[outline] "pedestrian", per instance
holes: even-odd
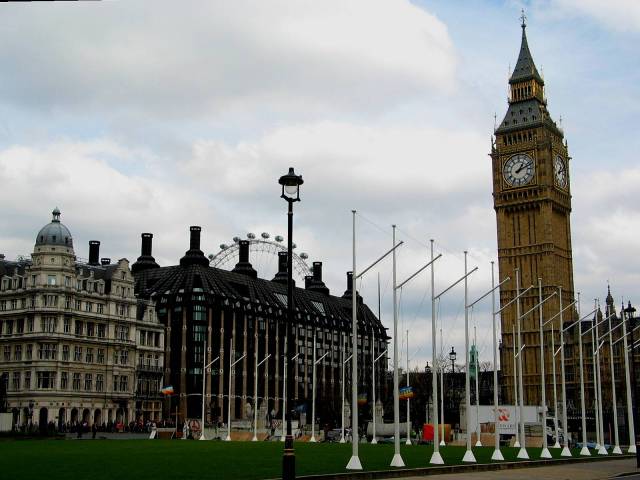
[[[97,429],[97,424],[94,422],[92,425],[92,439],[95,439],[96,437],[97,432],[98,428]]]

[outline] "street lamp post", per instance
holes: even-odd
[[[635,369],[634,348],[635,341],[634,340],[634,332],[636,321],[634,314],[636,310],[629,301],[627,308],[623,310],[627,314],[627,318],[629,322],[629,327],[631,339],[631,353],[630,351],[631,359],[631,376],[633,395],[635,402],[635,408],[633,408],[633,424],[638,426],[637,407],[638,393]],[[640,449],[637,448],[637,440],[634,434],[633,442],[636,452],[636,456],[637,468],[640,468]],[[629,355],[629,352],[625,351],[625,355]]]
[[[454,349],[453,345],[451,348],[451,350],[449,353],[449,359],[451,362],[451,369],[452,375],[455,371],[455,362],[457,358],[457,354]]]
[[[295,174],[293,167],[290,167],[288,173],[280,177],[279,183],[282,187],[281,198],[288,202],[288,245],[287,268],[287,317],[286,342],[287,350],[293,351],[293,290],[292,269],[293,202],[300,201],[299,190],[303,182],[302,176]],[[283,480],[295,480],[295,456],[292,431],[291,418],[291,404],[290,400],[287,404],[289,408],[286,417],[286,434],[283,454],[282,473]],[[290,384],[287,390],[289,397],[293,390],[293,381],[294,375],[290,374],[288,380]],[[289,368],[288,361],[285,369]]]

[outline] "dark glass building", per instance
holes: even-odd
[[[270,412],[276,412],[276,419],[281,415],[283,386],[283,353],[287,303],[287,252],[279,252],[278,272],[272,280],[260,279],[249,260],[249,241],[239,240],[239,261],[232,271],[209,267],[209,261],[200,249],[200,227],[191,226],[190,248],[175,266],[159,267],[151,253],[151,234],[142,234],[142,254],[132,267],[137,297],[155,302],[157,314],[166,329],[164,384],[173,386],[174,394],[165,400],[163,409],[167,417],[178,411],[179,419],[201,417],[203,366],[220,357],[206,372],[205,400],[207,421],[227,421],[230,361],[239,360],[231,372],[231,421],[253,419],[255,364],[270,356],[258,369],[257,403],[259,427]],[[312,363],[314,338],[316,343],[316,358],[327,355],[317,367],[316,415],[322,424],[339,424],[341,408],[341,365],[351,352],[351,327],[352,274],[347,272],[347,289],[341,297],[331,295],[322,278],[322,263],[314,262],[312,276],[305,277],[305,288],[294,288],[295,348],[288,356],[293,361],[287,374],[295,375],[294,403],[298,411],[310,411],[312,391]],[[379,320],[356,293],[358,306],[359,391],[371,398],[373,356],[385,350],[389,337]],[[377,385],[382,385],[387,363],[384,357],[379,364]],[[349,380],[349,363],[344,377]]]

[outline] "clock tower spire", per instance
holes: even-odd
[[[495,145],[490,155],[492,160],[494,208],[496,212],[498,253],[500,278],[511,277],[511,281],[501,291],[501,304],[505,305],[516,297],[516,270],[523,289],[538,284],[538,278],[542,279],[543,298],[562,288],[563,307],[573,301],[573,275],[570,225],[571,200],[569,178],[569,157],[562,132],[548,113],[543,79],[535,65],[528,43],[524,11],[521,20],[522,36],[518,58],[509,80],[509,95],[507,113],[494,131]],[[520,321],[523,341],[527,346],[523,351],[524,400],[526,404],[539,405],[541,400],[539,365],[540,361],[539,328],[540,319],[536,310]],[[506,395],[513,393],[513,352],[506,347],[513,344],[512,328],[516,323],[516,304],[503,310],[502,319],[502,353],[503,377]],[[543,304],[543,323],[559,312],[558,295]],[[521,299],[521,312],[526,312],[538,303],[538,292],[536,287]],[[550,349],[545,349],[547,372],[551,372]],[[552,322],[556,333],[560,327],[558,317]],[[573,318],[567,310],[563,317],[566,323]]]

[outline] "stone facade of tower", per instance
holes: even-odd
[[[534,63],[527,43],[526,26],[523,21],[521,47],[517,63],[509,81],[510,90],[507,113],[496,129],[491,153],[493,174],[493,194],[497,223],[499,270],[500,279],[511,278],[502,288],[500,298],[502,307],[516,298],[518,292],[533,286],[518,302],[513,303],[503,311],[501,360],[505,398],[513,403],[514,331],[518,329],[516,317],[533,310],[520,321],[521,334],[524,403],[533,405],[541,402],[541,377],[539,323],[541,311],[544,324],[560,312],[560,290],[564,307],[574,300],[570,219],[571,205],[569,166],[570,159],[562,131],[548,113],[543,81]],[[547,382],[547,398],[551,398],[551,348],[545,348],[545,371]],[[557,333],[560,326],[560,316],[545,325],[545,344],[551,342],[550,333],[553,326],[557,345]],[[567,309],[562,316],[565,323],[573,319],[573,309]],[[541,310],[535,307],[540,301],[555,292],[555,296],[544,303]]]

